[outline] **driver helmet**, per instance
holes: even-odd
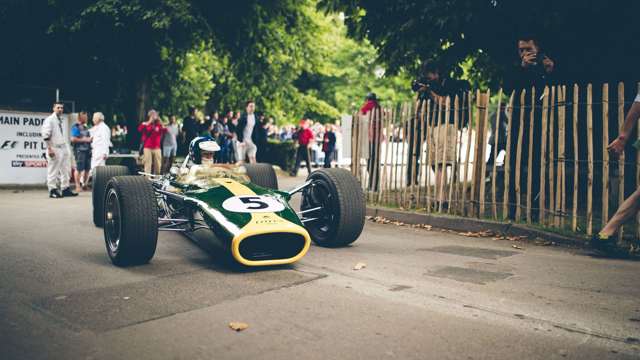
[[[189,146],[189,154],[191,161],[195,164],[212,164],[213,162],[214,153],[220,150],[219,146],[211,136],[204,136],[202,137],[198,137],[192,140]]]

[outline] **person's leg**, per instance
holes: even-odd
[[[301,162],[302,156],[302,152],[303,146],[299,146],[296,152],[295,164],[290,174],[292,175],[290,176],[297,176],[297,173]]]
[[[58,151],[54,147],[54,157],[49,157],[49,154],[46,155],[48,163],[47,166],[47,186],[49,191],[58,190],[58,178],[59,166],[60,162],[58,156]]]
[[[64,149],[60,151],[61,157],[60,181],[60,185],[63,190],[67,189],[70,185],[71,167],[70,157],[70,153],[68,149]]]
[[[74,175],[74,181],[76,189],[76,193],[82,191],[81,179],[84,173],[83,167],[81,158],[78,153],[76,156],[77,165],[76,163],[76,170],[73,175]]]
[[[308,146],[309,145],[305,146],[304,147],[304,155],[307,168],[308,172],[308,174],[311,174],[312,170],[310,162],[310,150]]]
[[[247,144],[247,154],[249,159],[249,163],[254,164],[258,161],[256,160],[257,152],[257,148],[256,144],[250,141],[247,141],[246,146]]]
[[[600,230],[599,235],[604,238],[606,238],[614,235],[623,224],[630,219],[639,211],[640,207],[640,187],[622,203],[616,212],[605,226],[605,227]]]
[[[324,168],[330,168],[331,166],[331,152],[327,152],[329,151],[325,152],[324,163]]]
[[[160,149],[153,149],[152,153],[153,159],[153,168],[154,174],[161,174],[162,158],[162,154]]]
[[[147,148],[143,148],[143,156],[144,172],[148,174],[150,174],[152,170],[152,158],[151,149]]]

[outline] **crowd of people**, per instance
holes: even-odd
[[[190,142],[197,137],[206,136],[217,142],[220,149],[215,155],[214,162],[227,164],[264,162],[267,158],[268,140],[293,141],[299,146],[296,152],[296,165],[291,174],[297,173],[301,161],[306,161],[307,167],[311,169],[311,162],[317,163],[324,153],[324,167],[330,167],[336,152],[336,127],[330,124],[326,126],[308,119],[301,120],[298,127],[291,125],[277,126],[273,118],[257,113],[254,101],[250,100],[245,103],[245,112],[231,111],[222,116],[216,111],[206,116],[199,116],[196,107],[189,107],[189,114],[183,119],[181,127],[174,115],[169,116],[168,124],[163,124],[159,113],[152,109],[147,114],[146,120],[138,126],[138,131],[141,135],[140,148],[145,173],[154,174],[162,174],[168,172],[180,149],[187,149]]]

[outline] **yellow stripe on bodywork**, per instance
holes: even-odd
[[[251,219],[231,241],[231,251],[234,258],[243,265],[250,266],[263,266],[289,264],[297,261],[305,255],[310,246],[310,236],[305,228],[289,221],[272,212],[261,212],[259,213],[250,213]],[[304,237],[305,244],[302,250],[296,256],[286,259],[264,260],[255,261],[246,259],[241,256],[239,249],[240,242],[246,238],[251,236],[263,234],[274,233],[275,232],[282,232],[298,234]],[[226,178],[214,179],[229,191],[236,196],[249,195],[257,195],[253,190],[241,183],[232,179]]]

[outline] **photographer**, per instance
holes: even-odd
[[[532,180],[531,192],[533,201],[538,198],[540,190],[540,176],[542,125],[542,96],[545,86],[556,84],[558,80],[556,63],[553,59],[546,55],[537,39],[529,34],[518,37],[517,45],[518,63],[515,69],[505,81],[505,93],[510,94],[514,89],[516,99],[520,96],[522,89],[526,90],[529,102],[531,94],[531,88],[535,87],[536,94],[535,101],[536,110],[533,125],[533,143],[529,145],[530,133],[529,124],[525,124],[522,134],[522,138],[518,139],[519,130],[519,121],[512,121],[511,138],[516,140],[511,140],[510,157],[510,179],[515,179],[517,143],[521,142],[523,146],[521,165],[525,172],[520,179],[520,188],[525,195],[527,191],[526,186],[528,177],[531,176]],[[515,181],[511,181],[509,191],[510,206],[509,219],[515,219],[516,187]],[[532,146],[532,174],[527,173],[528,153],[528,146]],[[532,221],[537,221],[539,217],[537,206],[532,209]],[[507,131],[500,129],[502,139]],[[506,123],[502,122],[501,127],[505,127]]]
[[[445,98],[450,97],[452,111],[456,94],[462,102],[462,95],[470,90],[470,84],[466,81],[453,79],[443,75],[440,66],[432,62],[425,62],[422,67],[422,76],[412,82],[412,89],[417,92],[418,109],[422,109],[424,101],[431,100],[432,110],[441,100],[444,107]],[[436,150],[433,146],[430,156],[432,160],[431,165],[435,166],[436,180],[440,179],[442,169],[448,164],[456,161],[457,130],[454,125],[455,119],[452,113],[449,117],[449,122],[445,124],[437,124],[431,132],[430,140],[434,146],[438,143],[437,154],[442,154],[447,145],[446,158],[443,164],[442,158],[435,159]],[[409,152],[407,171],[407,184],[417,183],[420,168],[419,163],[421,152],[419,149],[415,155],[417,168],[412,180],[411,175],[413,167],[413,153]],[[421,125],[417,124],[417,129],[414,134],[414,118],[408,123],[409,143],[409,149],[414,149],[414,139],[421,139]],[[465,126],[466,122],[465,112],[460,122],[460,127]],[[426,120],[419,110],[416,114],[416,118]],[[435,134],[440,134],[437,143]],[[445,115],[441,120],[445,122]],[[421,144],[416,148],[421,149]]]

